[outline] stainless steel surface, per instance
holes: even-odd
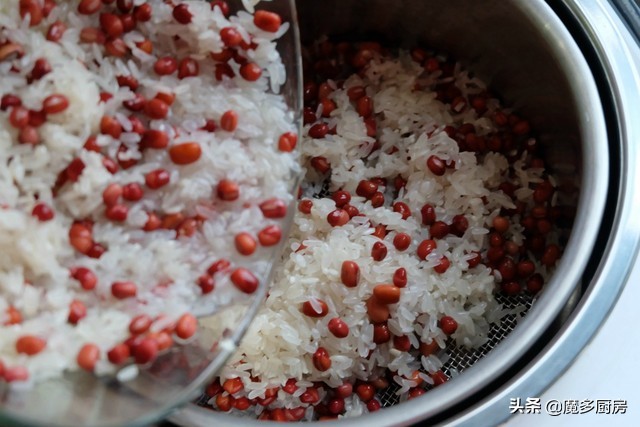
[[[379,0],[365,2],[338,0],[326,0],[322,2],[299,1],[303,40],[308,42],[323,34],[358,39],[370,37],[381,38],[393,44],[410,47],[418,42],[450,53],[474,71],[532,122],[547,150],[547,160],[563,182],[579,186],[577,217],[562,260],[553,278],[519,325],[512,321],[495,330],[490,343],[476,352],[454,352],[451,365],[465,373],[421,397],[396,405],[393,394],[381,396],[388,406],[374,415],[340,421],[346,425],[405,425],[433,417],[442,417],[445,411],[475,397],[493,381],[523,358],[534,343],[551,327],[566,319],[581,295],[581,278],[598,232],[608,190],[609,165],[606,127],[600,97],[589,66],[569,31],[545,2],[524,0],[471,2],[462,0],[402,1],[390,2]],[[211,415],[211,411],[191,406],[172,417],[183,425],[205,425],[213,419],[221,426],[240,423],[237,418],[224,414]],[[258,424],[244,418],[242,425]],[[486,421],[473,419],[484,425]]]
[[[468,426],[491,425],[504,421],[509,417],[509,398],[537,396],[563,374],[596,333],[614,306],[620,293],[628,281],[630,273],[637,262],[640,245],[640,218],[635,210],[640,192],[640,150],[637,143],[640,139],[640,124],[637,119],[640,115],[640,48],[607,1],[582,2],[573,0],[564,2],[587,35],[605,70],[605,80],[600,83],[610,92],[614,105],[614,118],[619,134],[620,160],[618,164],[621,181],[614,190],[619,196],[618,203],[607,212],[615,218],[600,265],[578,307],[552,341],[520,373],[478,404],[448,419],[451,424]],[[622,370],[631,367],[616,367]]]
[[[224,310],[244,311],[237,322],[227,329],[203,338],[204,334],[184,345],[175,346],[171,351],[162,355],[150,366],[142,368],[135,378],[121,381],[112,377],[99,377],[83,372],[65,373],[63,377],[44,381],[27,390],[10,390],[5,382],[0,382],[0,426],[10,425],[75,426],[143,426],[151,424],[164,417],[177,406],[197,398],[205,384],[225,363],[234,352],[239,342],[265,298],[273,271],[269,266],[257,291],[241,305],[234,305]],[[278,12],[284,21],[291,23],[291,28],[280,40],[277,47],[284,60],[287,72],[287,80],[282,89],[282,94],[294,115],[295,121],[299,127],[302,98],[302,71],[300,41],[295,2],[291,0],[282,0],[275,2],[266,2],[259,8]],[[298,190],[299,171],[292,171],[289,182],[291,194]],[[294,200],[283,223],[283,231],[291,227]],[[241,0],[226,0],[232,9],[240,9]],[[280,250],[273,250],[270,266],[280,258]],[[202,320],[213,321],[226,312],[222,311]]]

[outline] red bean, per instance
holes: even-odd
[[[350,101],[355,102],[366,95],[366,91],[364,87],[362,86],[353,86],[347,90],[347,94],[350,100]]]
[[[493,220],[492,224],[494,229],[499,233],[503,233],[507,231],[508,230],[510,225],[508,219],[504,217],[500,216],[496,216]]]
[[[275,13],[262,10],[257,10],[254,15],[254,24],[260,29],[267,32],[277,32],[281,25],[281,17]]]
[[[202,294],[207,294],[213,291],[215,287],[215,282],[212,276],[208,274],[204,274],[199,277],[197,281],[197,285],[201,288]]]
[[[402,215],[402,219],[405,220],[411,216],[411,211],[409,207],[406,203],[402,202],[397,202],[393,204],[393,211],[401,214]]]
[[[105,212],[105,216],[110,220],[118,222],[122,222],[125,221],[128,215],[128,206],[120,204],[114,204],[116,205],[108,206]]]
[[[446,256],[442,256],[439,261],[437,265],[433,267],[436,272],[440,274],[444,273],[449,269],[450,265],[450,261]]]
[[[83,28],[80,32],[79,38],[80,42],[85,43],[91,43],[104,44],[106,40],[106,36],[100,29],[96,28],[86,27],[88,28]]]
[[[518,277],[523,278],[525,278],[531,276],[535,271],[535,265],[532,261],[528,260],[520,260],[516,266]]]
[[[81,0],[78,6],[78,13],[85,15],[90,15],[95,13],[102,8],[102,4],[101,0]]]
[[[188,339],[192,337],[196,333],[198,326],[198,322],[195,316],[189,313],[185,313],[178,320],[176,324],[175,332],[178,337],[182,339]]]
[[[103,197],[103,201],[107,207],[116,205],[120,198],[123,194],[123,189],[121,185],[116,183],[112,183],[107,186],[103,192],[102,197]]]
[[[139,86],[139,83],[137,79],[131,75],[118,75],[116,78],[117,82],[120,87],[127,87],[131,89],[133,91],[137,90]]]
[[[451,335],[457,331],[458,325],[457,321],[450,316],[443,316],[440,320],[440,327],[445,334],[447,335]]]
[[[238,31],[233,27],[225,27],[220,31],[220,35],[221,39],[226,46],[233,48],[239,46],[243,40],[242,36],[239,31]]]
[[[137,22],[146,22],[150,20],[152,15],[152,8],[150,4],[146,3],[139,6],[136,6],[133,13],[134,16]]]
[[[467,219],[464,215],[457,215],[453,217],[452,222],[450,227],[451,233],[458,237],[462,237],[468,228],[469,227],[469,223]]]
[[[445,163],[442,159],[435,155],[431,155],[427,160],[426,164],[428,168],[434,175],[439,176],[443,176],[446,171],[446,167]]]
[[[443,384],[448,381],[448,378],[440,369],[433,374],[431,374],[431,377],[434,383],[434,386],[438,386]]]
[[[128,52],[128,48],[124,41],[120,38],[111,38],[106,40],[105,45],[105,52],[109,55],[114,57],[121,58],[125,56]]]
[[[401,288],[405,287],[407,283],[407,278],[406,269],[401,267],[397,269],[394,273],[393,278],[393,283],[396,287]]]
[[[280,241],[282,236],[282,232],[280,227],[276,225],[270,225],[261,230],[258,234],[258,239],[261,245],[267,247],[277,245]]]
[[[21,129],[29,125],[29,117],[30,115],[29,110],[21,106],[14,106],[11,110],[9,117],[9,122],[14,128]]]
[[[552,267],[557,261],[560,257],[560,249],[558,245],[552,244],[546,247],[542,256],[540,260],[542,264],[548,267]]]
[[[132,201],[138,201],[142,199],[144,193],[142,187],[137,183],[130,183],[122,187],[122,196],[125,200]]]
[[[149,55],[151,55],[153,51],[153,45],[151,41],[146,39],[144,41],[138,42],[135,43],[136,47]]]
[[[540,274],[536,273],[527,280],[526,285],[527,290],[530,294],[534,295],[541,291],[542,288],[544,283],[543,277]]]
[[[86,227],[80,224],[74,223],[71,227],[69,233],[69,241],[72,247],[74,247],[78,252],[86,254],[91,248],[93,244],[93,241],[91,231]]]
[[[43,13],[42,8],[37,0],[20,0],[19,7],[21,19],[25,19],[28,14],[30,18],[30,26],[34,26],[39,25],[43,18]]]
[[[375,395],[375,391],[374,387],[370,384],[366,383],[360,383],[356,388],[356,393],[360,399],[364,402],[369,402],[373,399]]]
[[[185,165],[193,163],[197,161],[201,157],[202,151],[200,145],[196,142],[187,142],[179,144],[172,146],[169,150],[169,156],[172,162],[178,165]]]
[[[328,307],[326,303],[322,300],[316,298],[317,303],[321,307],[319,313],[309,301],[304,302],[301,309],[302,313],[310,317],[316,318],[320,318],[326,316],[328,312]]]
[[[417,255],[421,260],[425,260],[427,256],[437,248],[437,244],[434,240],[430,239],[426,239],[421,242],[418,246],[416,251]]]
[[[401,294],[400,292],[400,288],[390,284],[382,284],[376,285],[373,289],[373,294],[380,303],[387,304],[394,304],[399,302]]]
[[[265,218],[276,219],[282,218],[286,217],[287,213],[287,205],[280,199],[272,198],[274,199],[269,199],[263,202],[259,206]]]
[[[30,126],[26,126],[20,130],[18,139],[21,144],[36,145],[40,143],[40,137],[38,131],[34,127]]]
[[[81,287],[85,290],[92,290],[96,287],[97,283],[97,276],[89,269],[85,267],[80,267],[72,269],[71,273],[71,277],[78,281]]]
[[[348,261],[343,261],[341,268],[341,282],[347,287],[356,287],[358,284],[360,276],[360,270],[358,264],[353,261],[346,260]]]
[[[124,299],[134,297],[137,295],[137,287],[135,283],[127,281],[120,281],[112,283],[111,288],[111,292],[114,297],[118,299]]]
[[[222,179],[218,184],[217,189],[217,195],[221,200],[228,201],[234,201],[238,199],[240,190],[238,184],[232,181],[226,179]]]
[[[220,120],[220,127],[227,132],[231,132],[235,131],[238,125],[238,114],[232,110],[227,110],[222,116]]]
[[[386,321],[390,317],[390,313],[388,305],[378,301],[374,294],[368,298],[366,302],[367,312],[369,318],[372,323],[381,323]]]
[[[157,356],[158,352],[158,345],[156,341],[150,338],[144,338],[136,345],[135,345],[132,351],[135,363],[140,364],[146,364],[151,362],[155,360]]]
[[[163,131],[155,130],[149,129],[151,130],[146,130],[142,136],[141,145],[146,148],[163,149],[167,147],[169,143],[169,138],[167,134]]]
[[[131,14],[124,14],[120,16],[121,23],[122,21],[123,31],[126,33],[133,31],[136,27],[137,23],[135,17]],[[141,42],[137,42],[136,45],[139,43]]]
[[[245,80],[253,82],[258,80],[262,76],[262,71],[261,67],[254,63],[250,62],[249,63],[243,64],[240,68],[240,74]]]
[[[348,191],[340,190],[333,193],[332,198],[337,208],[342,208],[346,205],[351,201],[351,196]]]
[[[321,139],[325,137],[329,132],[329,128],[327,124],[325,123],[319,123],[315,124],[309,128],[308,135],[312,138],[317,139]]]
[[[401,335],[403,336],[395,336],[393,339],[393,347],[399,351],[406,352],[410,351],[411,347],[411,343],[409,337],[405,335]]]
[[[404,233],[397,233],[395,237],[394,238],[393,243],[395,247],[398,251],[402,251],[407,250],[411,243],[411,238],[408,234]]]
[[[329,412],[335,415],[338,415],[343,413],[345,409],[345,402],[343,398],[335,398],[331,400],[330,400],[327,405]]]
[[[235,236],[234,241],[236,249],[241,255],[248,256],[252,255],[255,251],[257,247],[257,243],[255,239],[250,234],[245,232],[241,232]]]
[[[95,368],[95,366],[100,357],[100,350],[98,346],[94,344],[89,343],[82,346],[77,355],[76,361],[81,369],[92,372]]]
[[[254,292],[258,287],[259,283],[256,277],[249,271],[243,268],[238,268],[231,273],[230,279],[235,286],[240,290],[245,293],[250,294]]]
[[[18,107],[22,106],[22,102],[20,98],[12,94],[4,94],[0,100],[0,111],[6,111],[10,108],[14,107]]]
[[[84,303],[78,300],[72,300],[69,307],[69,313],[67,319],[69,323],[74,325],[78,323],[82,318],[86,317],[87,309]]]
[[[17,339],[15,345],[16,351],[21,354],[25,354],[29,356],[35,355],[41,352],[46,346],[47,342],[43,339],[39,337],[32,335],[24,335]]]
[[[119,139],[121,135],[123,130],[121,125],[118,120],[113,117],[106,115],[102,117],[100,125],[101,131],[102,134],[109,135],[115,139]]]
[[[44,203],[37,203],[32,210],[32,216],[36,217],[39,221],[44,222],[48,221],[54,218],[55,214],[51,207]]]
[[[331,169],[331,165],[330,164],[326,158],[322,156],[311,157],[310,162],[311,166],[320,174],[324,174],[328,173]]]
[[[377,191],[370,199],[372,207],[376,208],[379,207],[383,206],[385,200],[384,199],[384,195],[381,191]]]
[[[516,275],[516,265],[512,258],[508,257],[504,257],[499,263],[497,269],[502,277],[502,281],[510,281],[514,279]]]
[[[111,37],[115,38],[121,36],[124,32],[124,26],[121,18],[117,15],[109,13],[101,13],[99,19],[101,27],[105,34]]]
[[[430,230],[430,234],[432,238],[437,239],[441,239],[445,237],[449,232],[450,228],[449,227],[445,222],[441,221],[436,221],[431,225]]]
[[[387,231],[386,226],[382,224],[379,224],[374,227],[374,231],[371,236],[374,236],[382,240],[386,237],[387,233]]]
[[[349,214],[345,210],[341,209],[336,209],[332,211],[327,215],[327,222],[333,227],[337,227],[342,226],[348,223],[350,219]]]
[[[36,59],[36,61],[32,70],[30,74],[30,79],[35,80],[39,80],[43,77],[51,72],[52,68],[50,64],[47,59],[43,58]]]
[[[158,120],[163,119],[167,117],[169,112],[169,105],[161,99],[155,98],[148,101],[147,102],[144,109],[146,115],[151,119]]]
[[[143,228],[143,230],[148,232],[156,230],[160,228],[162,222],[155,213],[148,213],[148,218]]]
[[[213,10],[217,7],[220,11],[225,17],[229,15],[230,10],[228,5],[226,1],[220,0],[215,0],[210,3],[211,7],[212,11]]]
[[[195,59],[191,58],[185,58],[180,61],[178,68],[178,78],[181,79],[198,76],[199,74],[199,64]]]
[[[325,348],[319,347],[314,353],[312,359],[314,365],[316,369],[322,372],[329,370],[331,366],[331,360],[329,354]]]
[[[513,296],[518,295],[521,291],[521,287],[519,283],[515,281],[511,281],[509,282],[505,282],[501,285],[501,289],[504,294],[508,296]]]
[[[372,197],[378,190],[378,185],[372,181],[368,180],[363,180],[359,182],[359,183],[356,189],[356,194],[359,196],[364,197],[368,199]]]
[[[124,363],[128,359],[130,355],[130,351],[129,347],[125,344],[117,344],[107,353],[107,357],[110,362],[115,365],[119,365]]]
[[[280,136],[278,143],[278,149],[283,152],[292,152],[295,148],[297,144],[297,134],[292,132],[287,132]]]
[[[152,318],[146,314],[141,314],[133,317],[129,324],[129,332],[133,335],[139,335],[143,334],[147,332],[151,326],[153,322]]]
[[[329,321],[328,325],[328,329],[335,337],[340,338],[345,338],[349,333],[349,328],[347,324],[339,317],[335,317]]]
[[[173,339],[169,333],[165,331],[162,331],[157,333],[153,332],[148,334],[147,337],[155,341],[158,347],[158,351],[162,351],[170,348],[173,344]]]
[[[386,323],[381,323],[383,324],[378,324],[374,325],[373,332],[373,343],[380,345],[390,341],[391,337],[390,332]]]
[[[133,0],[117,0],[116,5],[118,10],[122,13],[126,13],[130,12],[133,8]]]
[[[134,94],[133,97],[122,102],[123,106],[130,111],[134,112],[138,112],[142,111],[146,107],[147,101],[143,95],[139,94]]]
[[[504,244],[504,238],[501,234],[494,232],[489,234],[489,245],[492,247],[502,247]]]
[[[175,6],[173,10],[172,14],[175,20],[180,23],[185,25],[191,23],[193,16],[189,9],[187,4],[180,4]]]
[[[426,226],[430,226],[434,224],[436,220],[436,216],[434,207],[432,205],[426,204],[421,208],[421,210],[422,224]]]
[[[310,387],[306,389],[306,391],[301,395],[300,396],[300,401],[303,403],[312,404],[316,403],[320,400],[319,395],[317,389],[313,388],[314,387]]]
[[[157,169],[150,172],[145,175],[145,184],[151,189],[158,189],[168,184],[170,180],[170,174],[166,170],[162,169]]]
[[[49,28],[46,37],[48,41],[54,42],[58,42],[63,36],[67,29],[66,25],[60,21],[55,21]]]
[[[356,110],[361,117],[366,118],[370,117],[373,113],[373,101],[371,97],[367,96],[363,96],[357,100],[356,106]]]

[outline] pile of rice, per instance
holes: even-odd
[[[245,2],[248,10],[230,16],[225,2],[141,0],[116,2],[19,0],[0,2],[0,164],[0,382],[30,384],[80,367],[101,374],[114,372],[119,364],[135,361],[144,365],[173,343],[194,336],[194,317],[249,298],[258,282],[267,274],[282,222],[292,198],[293,179],[300,167],[290,144],[279,148],[279,139],[296,130],[293,115],[279,92],[287,77],[275,43],[290,27],[271,14],[253,15],[255,2]],[[185,164],[174,159],[173,147],[189,142],[200,153]],[[167,148],[145,146],[145,130],[157,130],[166,137]],[[180,70],[159,74],[156,61],[167,56],[176,60]],[[46,111],[43,102],[54,94],[63,96],[69,104],[60,111],[55,103]],[[240,255],[235,237],[240,233],[250,237],[248,255]],[[169,113],[164,118],[148,113],[154,100],[161,100]],[[166,171],[164,185],[150,184],[149,175],[160,169]],[[225,27],[234,30],[235,41],[226,43],[220,35]],[[272,233],[267,246],[256,238],[267,226]],[[80,283],[85,276],[88,268],[98,283]],[[240,66],[252,63],[252,77],[247,79]],[[143,192],[142,198],[124,192],[132,185]],[[237,125],[222,118],[230,111],[236,112]],[[221,190],[223,180],[231,184],[231,192]],[[117,344],[123,358],[109,353]],[[222,268],[209,269],[212,264],[223,259]],[[236,283],[229,277],[243,267]],[[29,115],[28,123],[20,123],[26,111]]]
[[[375,43],[351,44],[320,42],[306,59],[305,112],[303,154],[307,172],[294,228],[265,305],[252,324],[235,356],[208,389],[200,404],[219,410],[279,421],[354,416],[381,408],[375,393],[395,384],[401,401],[415,397],[448,379],[443,370],[449,345],[476,348],[487,342],[490,327],[508,314],[518,314],[522,309],[506,310],[495,300],[496,291],[512,295],[522,292],[537,293],[559,256],[559,243],[555,225],[559,216],[553,177],[547,174],[527,121],[504,109],[481,81],[455,63],[420,49],[392,55]],[[389,315],[386,321],[375,313],[378,285],[401,287],[399,302],[388,304]],[[361,273],[357,285],[344,282],[343,263],[355,261]],[[418,255],[420,243],[433,238],[437,246],[424,260]],[[449,227],[441,237],[424,205],[433,206],[436,220]],[[395,243],[400,232],[411,236],[408,249]],[[335,225],[336,211],[348,212],[347,223]],[[372,195],[361,190],[373,183],[380,194]],[[442,170],[429,165],[434,155],[441,160]],[[406,284],[396,276],[398,269],[406,270]]]

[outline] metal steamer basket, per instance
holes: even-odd
[[[379,395],[384,408],[374,414],[336,421],[343,425],[408,425],[422,421],[429,424],[494,425],[509,418],[509,399],[539,394],[564,372],[602,324],[625,284],[636,257],[640,235],[640,217],[632,215],[634,197],[640,193],[640,151],[635,143],[640,137],[640,49],[633,31],[640,28],[638,10],[631,2],[559,0],[488,0],[481,2],[458,0],[409,0],[387,1],[327,0],[320,2],[297,0],[303,43],[324,35],[353,39],[376,38],[403,48],[423,44],[452,54],[487,82],[511,105],[531,120],[545,149],[547,163],[561,179],[576,183],[576,215],[563,257],[551,281],[536,299],[506,299],[503,303],[525,305],[528,309],[522,320],[507,319],[494,329],[489,342],[477,351],[452,349],[447,367],[463,373],[445,384],[416,399],[399,403],[392,388]],[[184,426],[221,425],[257,425],[261,422],[214,412],[192,404],[173,413],[171,421]]]

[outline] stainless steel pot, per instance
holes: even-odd
[[[547,161],[565,182],[575,181],[579,192],[576,220],[562,260],[553,279],[522,321],[489,352],[461,375],[420,398],[385,408],[374,415],[339,421],[345,425],[406,425],[421,421],[432,424],[442,422],[466,425],[492,425],[509,418],[509,398],[536,396],[562,373],[593,335],[613,305],[636,258],[640,232],[640,220],[631,216],[632,202],[640,187],[640,152],[633,142],[640,138],[640,126],[636,121],[640,114],[640,65],[629,58],[640,58],[638,45],[610,2],[599,0],[585,3],[577,0],[489,0],[478,2],[459,0],[411,0],[387,1],[327,0],[320,2],[300,0],[298,4],[303,39],[310,40],[322,34],[354,38],[375,37],[402,46],[424,43],[450,53],[464,62],[532,122],[546,148]],[[213,420],[222,425],[252,425],[258,423],[211,412],[192,405],[175,414],[173,420],[183,425],[205,425]]]

